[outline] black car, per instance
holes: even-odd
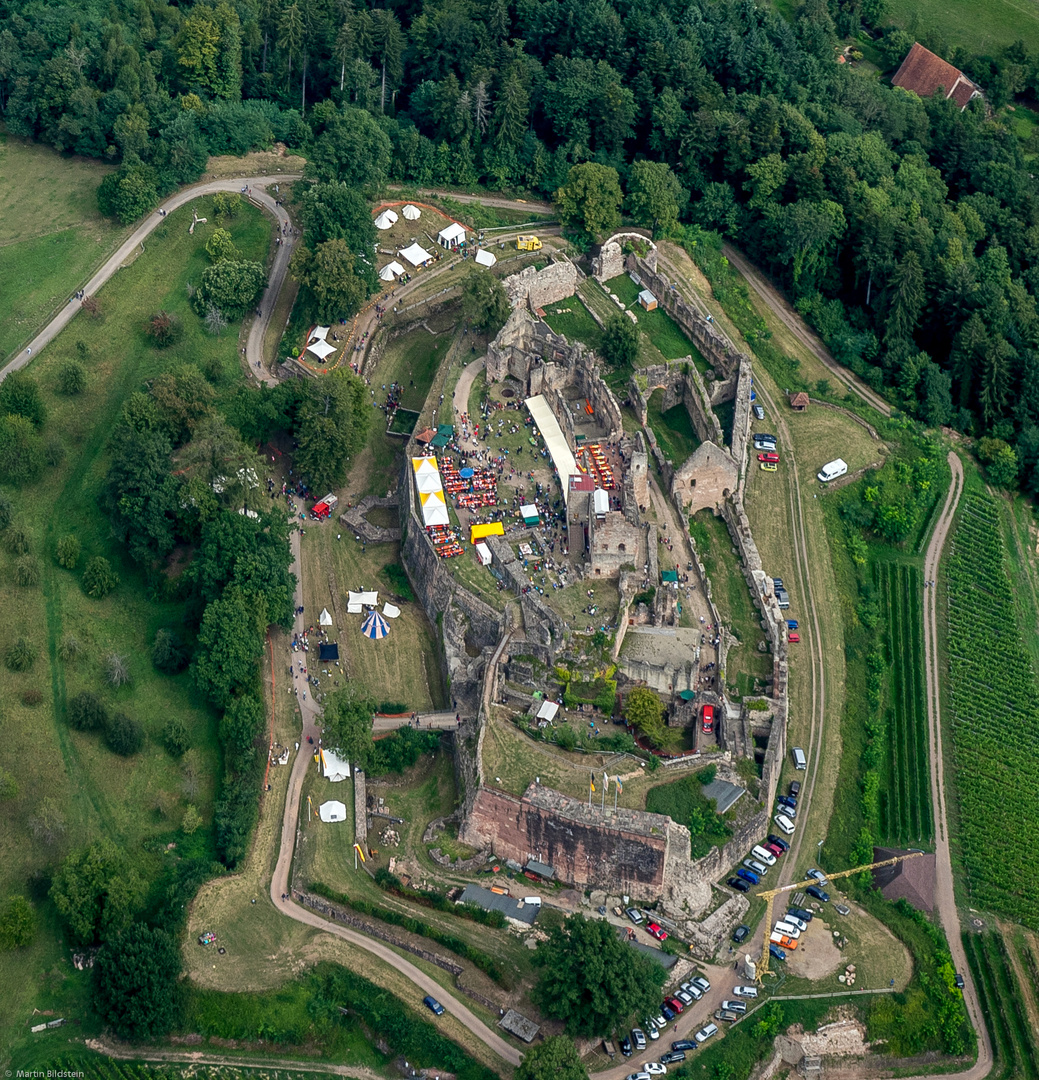
[[[789,796],[779,795],[777,798],[777,802],[782,805],[787,807],[796,809],[797,803],[796,799]]]
[[[619,1045],[622,1054],[626,1057],[630,1057],[632,1054],[632,1047],[630,1039],[626,1036],[620,1040]]]
[[[829,901],[830,897],[826,892],[817,886],[813,885],[807,887],[805,890],[806,894],[824,903]]]
[[[769,834],[767,838],[770,843],[774,844],[780,848],[785,852],[789,850],[789,843],[777,835],[773,834]]]
[[[798,918],[807,923],[811,922],[813,918],[813,913],[800,907],[790,906],[788,912]]]
[[[671,1043],[670,1045],[672,1051],[685,1051],[694,1050],[698,1044],[693,1040],[679,1040]]]
[[[444,1007],[434,998],[431,996],[427,996],[423,999],[423,1003],[436,1015],[442,1015],[445,1011]]]
[[[795,780],[790,782],[788,791],[791,796],[796,798],[799,794],[801,787],[801,783]]]
[[[750,928],[747,926],[742,924],[736,928],[732,935],[732,941],[737,944],[740,944],[747,939],[750,934]]]
[[[675,1018],[676,1014],[675,1012],[665,1000],[660,1007],[660,1014],[669,1022]]]
[[[668,1065],[683,1062],[686,1056],[683,1050],[666,1052],[659,1057],[659,1062],[664,1065]]]
[[[954,984],[958,989],[963,990],[965,985],[964,977],[959,973],[955,973],[954,978]]]
[[[750,887],[748,883],[740,878],[736,877],[732,877],[726,882],[730,887],[742,893],[747,893]]]

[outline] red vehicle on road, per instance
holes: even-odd
[[[647,926],[646,929],[653,937],[662,942],[668,938],[668,933],[661,928],[660,925],[654,922],[650,922]]]
[[[702,732],[709,735],[713,732],[714,716],[714,710],[713,705],[705,704],[702,711]]]

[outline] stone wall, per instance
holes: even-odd
[[[576,291],[579,277],[577,268],[563,253],[552,255],[553,262],[539,271],[533,266],[528,266],[518,273],[510,275],[502,280],[512,307],[527,305],[532,311],[573,296]]]
[[[731,494],[736,491],[740,481],[738,466],[729,453],[709,441],[702,443],[680,467],[674,469],[670,478],[670,497],[684,516],[708,507],[714,509],[720,507]]]
[[[363,849],[367,849],[367,814],[366,777],[364,772],[355,766],[353,772],[355,831],[355,840]]]
[[[492,566],[501,573],[505,582],[518,596],[526,630],[526,640],[525,651],[547,664],[551,664],[563,641],[565,626],[562,617],[545,602],[536,590],[521,591],[529,585],[528,575],[524,572],[522,562],[516,555],[513,545],[533,537],[532,530],[523,530],[515,533],[510,532],[509,537],[491,536],[485,541],[492,554]]]
[[[592,275],[601,283],[618,276],[625,271],[625,255],[622,249],[626,240],[641,244],[649,243],[649,251],[646,257],[647,264],[656,267],[657,249],[652,243],[652,234],[650,230],[642,229],[630,229],[612,234],[592,255]]]
[[[480,791],[459,835],[460,842],[473,846],[490,846],[496,855],[523,863],[533,858],[553,866],[559,879],[578,888],[602,888],[631,895],[636,901],[649,902],[658,898],[664,883],[669,848],[689,845],[689,831],[662,816],[622,809],[614,813],[611,807],[604,813],[597,808],[533,784],[521,799],[488,787]]]

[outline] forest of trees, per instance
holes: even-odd
[[[885,25],[884,0],[802,0],[789,21],[754,0],[662,0],[653,6],[622,0],[399,0],[372,9],[359,0],[223,0],[176,6],[157,0],[76,0],[60,5],[8,0],[0,6],[0,107],[8,131],[120,164],[101,192],[106,212],[132,218],[166,190],[199,177],[208,153],[239,153],[281,141],[308,157],[307,174],[333,203],[347,200],[339,186],[371,192],[388,180],[520,189],[551,198],[567,184],[573,165],[595,164],[602,184],[628,194],[626,209],[663,230],[695,226],[730,238],[773,273],[838,358],[927,424],[945,423],[1013,446],[1022,486],[1039,489],[1039,204],[1021,143],[997,109],[1016,96],[1036,99],[1039,59],[1019,43],[993,56],[954,55],[937,36],[929,41],[981,82],[990,97],[961,111],[941,99],[922,101],[838,60],[838,36],[869,31],[875,55],[894,68],[913,42],[908,33]],[[372,285],[360,239],[334,234],[311,206],[306,247],[293,269],[315,311],[360,303]],[[656,214],[649,182],[680,194],[681,222]]]

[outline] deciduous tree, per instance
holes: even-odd
[[[324,703],[324,730],[323,737],[324,745],[335,751],[347,760],[356,763],[363,768],[367,765],[372,749],[372,724],[375,708],[375,701],[356,683],[347,683],[344,687],[328,696]]]
[[[666,731],[663,723],[664,707],[658,696],[647,687],[635,687],[628,694],[624,704],[624,715],[631,725],[635,727],[648,739],[658,746]]]
[[[463,315],[475,328],[491,336],[497,333],[506,322],[511,312],[511,307],[503,286],[499,279],[486,271],[472,267],[463,282],[461,299]]]
[[[619,370],[634,366],[638,357],[639,345],[639,332],[636,325],[625,315],[614,313],[606,319],[602,335],[600,350],[605,361],[612,367]]]
[[[143,884],[137,872],[129,863],[125,855],[111,839],[103,838],[81,851],[71,854],[66,858],[51,887],[50,896],[67,926],[70,938],[76,945],[91,945],[107,939],[127,926],[143,899]]]
[[[564,1036],[551,1036],[525,1054],[521,1063],[514,1074],[515,1080],[588,1080],[588,1070],[582,1061],[572,1040]]]
[[[623,200],[617,170],[611,167],[589,162],[571,167],[565,184],[556,191],[554,199],[560,219],[565,227],[575,231],[590,240],[601,240],[618,228],[621,222],[620,207]]]
[[[668,235],[678,223],[678,213],[689,197],[667,163],[644,161],[634,162],[628,181],[627,209],[637,224],[649,227],[658,235]]]
[[[105,945],[96,958],[93,975],[93,1000],[98,1013],[119,1037],[126,1039],[147,1039],[166,1035],[174,1026],[179,1014],[178,984],[181,968],[180,952],[174,939],[163,930],[150,928],[142,923],[134,923]]]

